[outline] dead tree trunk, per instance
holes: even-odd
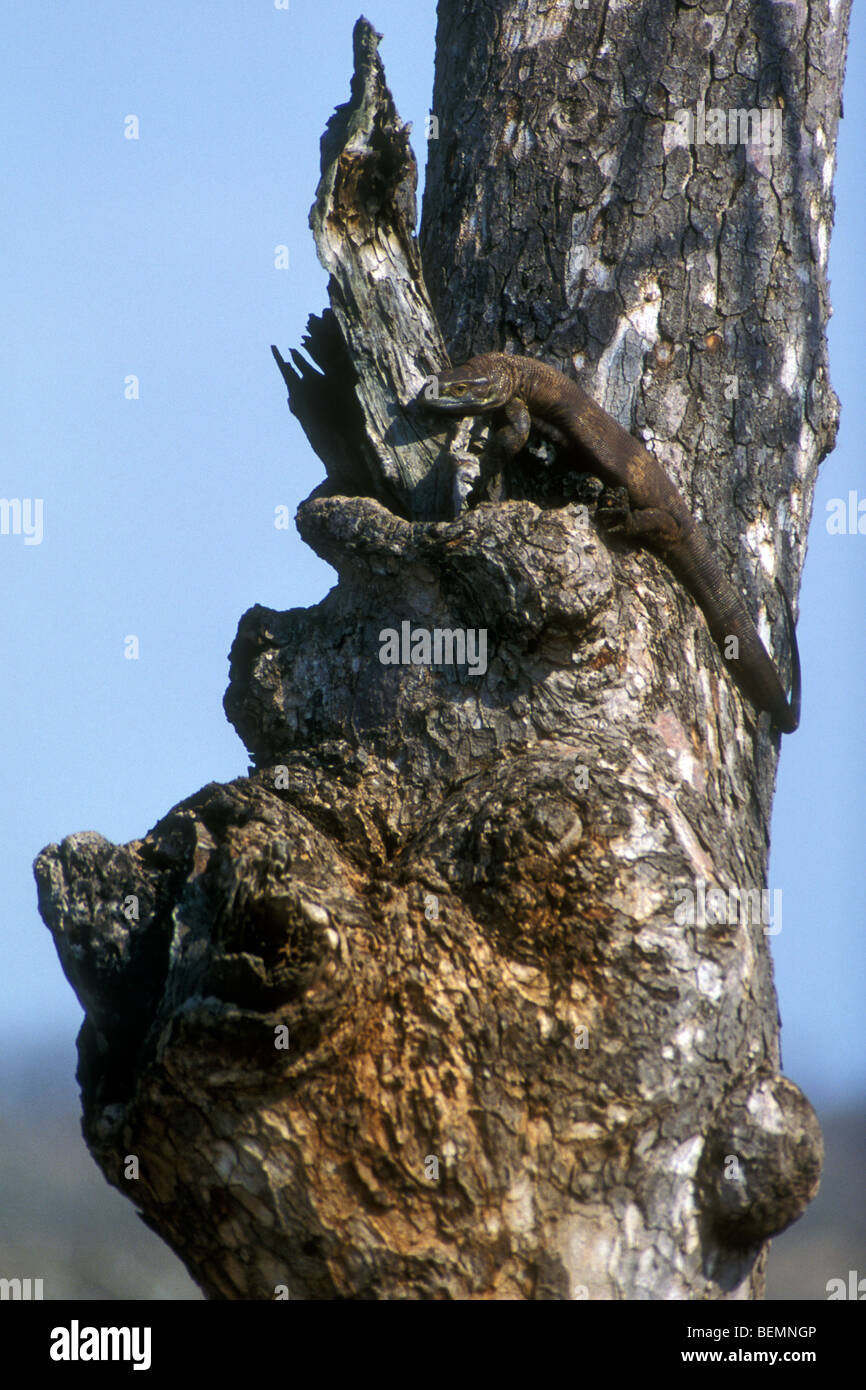
[[[86,1011],[79,1062],[87,1142],[110,1181],[128,1194],[212,1298],[739,1299],[760,1296],[766,1240],[799,1215],[817,1188],[822,1140],[808,1101],[781,1075],[764,884],[778,739],[732,685],[698,608],[660,560],[604,542],[591,520],[592,485],[565,473],[554,442],[531,443],[518,500],[465,507],[485,431],[462,424],[455,440],[416,401],[425,378],[445,361],[414,238],[415,163],[386,86],[371,26],[358,21],[352,98],[329,123],[312,226],[330,282],[331,310],[309,324],[308,361],[278,357],[291,400],[329,476],[297,514],[302,536],[339,571],[339,585],[314,609],[245,614],[234,645],[226,710],[254,759],[250,777],[208,787],[173,809],[144,839],[117,848],[95,834],[74,835],[37,858],[40,908]],[[817,466],[833,443],[837,407],[825,370],[826,258],[848,5],[730,7],[490,5],[440,0],[436,94],[422,244],[425,271],[454,361],[494,347],[542,357],[575,376],[625,426],[643,434],[705,525],[777,654],[782,642],[773,578],[797,591]]]

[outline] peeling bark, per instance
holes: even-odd
[[[328,475],[297,515],[302,537],[338,570],[339,584],[318,606],[281,614],[256,606],[240,621],[224,707],[253,758],[249,776],[185,799],[141,840],[117,848],[96,834],[74,834],[36,859],[40,908],[87,1015],[79,1044],[86,1141],[109,1180],[132,1197],[211,1298],[744,1299],[760,1296],[767,1239],[799,1216],[817,1189],[823,1145],[812,1107],[781,1071],[764,886],[777,742],[729,680],[699,611],[658,559],[605,542],[591,520],[593,486],[564,472],[555,441],[536,439],[524,460],[521,494],[499,505],[464,505],[486,431],[463,423],[453,441],[416,398],[445,355],[414,240],[414,161],[385,82],[372,29],[359,20],[351,101],[329,123],[312,226],[330,281],[331,310],[311,321],[305,358],[276,354],[291,400]],[[800,574],[817,463],[832,443],[837,407],[825,373],[826,258],[847,7],[748,7],[467,5],[441,0],[435,108],[441,119],[425,197],[424,266],[455,361],[493,347],[539,355],[574,373],[621,422],[643,432],[755,600],[779,572]],[[670,144],[676,112],[704,95],[709,106],[782,110],[780,151]],[[381,661],[386,628],[423,658],[435,632],[487,634],[483,662]]]

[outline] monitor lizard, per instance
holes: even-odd
[[[423,406],[442,414],[459,415],[504,411],[506,423],[496,431],[495,446],[499,467],[504,466],[526,445],[533,416],[556,427],[582,454],[582,466],[599,477],[606,486],[626,491],[629,506],[607,509],[606,527],[658,552],[698,602],[729,671],[758,709],[770,712],[774,725],[787,734],[797,729],[800,720],[801,676],[793,615],[787,594],[779,583],[791,651],[791,697],[788,701],[779,673],[762,642],[741,597],[725,573],[683,497],[655,458],[573,381],[540,360],[510,354],[492,353],[478,356],[429,380],[420,397]],[[503,495],[494,488],[493,498]]]

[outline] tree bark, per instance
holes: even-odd
[[[487,429],[465,421],[455,432],[426,414],[417,394],[445,357],[414,237],[415,161],[385,83],[373,30],[357,23],[352,97],[328,125],[312,222],[332,307],[309,325],[308,355],[275,353],[291,399],[328,476],[297,514],[302,537],[339,571],[338,586],[313,609],[245,614],[234,645],[226,710],[254,759],[249,777],[207,787],[175,808],[142,840],[117,848],[95,834],[73,835],[37,858],[40,908],[87,1014],[79,1042],[85,1135],[96,1159],[214,1298],[742,1299],[761,1296],[767,1239],[799,1216],[818,1187],[822,1138],[812,1108],[781,1070],[769,935],[779,927],[777,900],[763,898],[778,740],[730,681],[696,604],[651,554],[611,548],[591,522],[592,485],[566,475],[554,442],[536,439],[523,460],[521,496],[501,504],[465,505]],[[573,374],[624,425],[643,436],[701,518],[777,654],[782,641],[774,577],[797,591],[818,463],[832,445],[838,408],[827,378],[825,332],[832,173],[849,7],[631,5],[618,8],[440,2],[433,134],[421,240],[424,270],[454,362],[490,348],[536,355]],[[767,142],[707,143],[706,111],[767,111]],[[435,664],[424,633],[487,634],[486,661]],[[385,630],[394,630],[403,664],[383,661]]]

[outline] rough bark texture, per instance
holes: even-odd
[[[720,1299],[759,1297],[767,1238],[799,1216],[818,1186],[822,1138],[809,1103],[781,1074],[767,920],[738,908],[732,893],[763,888],[776,744],[728,679],[695,605],[653,557],[610,548],[557,475],[554,455],[531,455],[522,499],[460,510],[472,456],[448,473],[438,428],[411,399],[443,358],[411,228],[414,164],[382,75],[372,30],[358,23],[352,102],[330,124],[312,228],[331,279],[332,310],[311,323],[308,348],[325,375],[280,360],[293,407],[325,463],[329,481],[299,509],[301,535],[339,571],[339,585],[314,609],[245,614],[234,645],[226,710],[254,759],[250,777],[208,787],[173,809],[143,840],[117,848],[93,833],[72,836],[37,859],[40,907],[87,1014],[79,1045],[86,1139],[110,1181],[128,1192],[211,1297]],[[799,574],[817,461],[831,444],[835,419],[823,341],[832,166],[848,7],[756,7],[461,5],[441,2],[435,107],[440,119],[425,205],[424,260],[454,357],[504,345],[570,367],[623,424],[640,426],[737,571],[763,596],[777,570]],[[779,105],[785,130],[781,150],[672,146],[665,122],[703,95],[713,107]],[[487,667],[381,662],[381,631],[486,629]],[[138,1156],[138,1181],[125,1180],[125,1156]]]

